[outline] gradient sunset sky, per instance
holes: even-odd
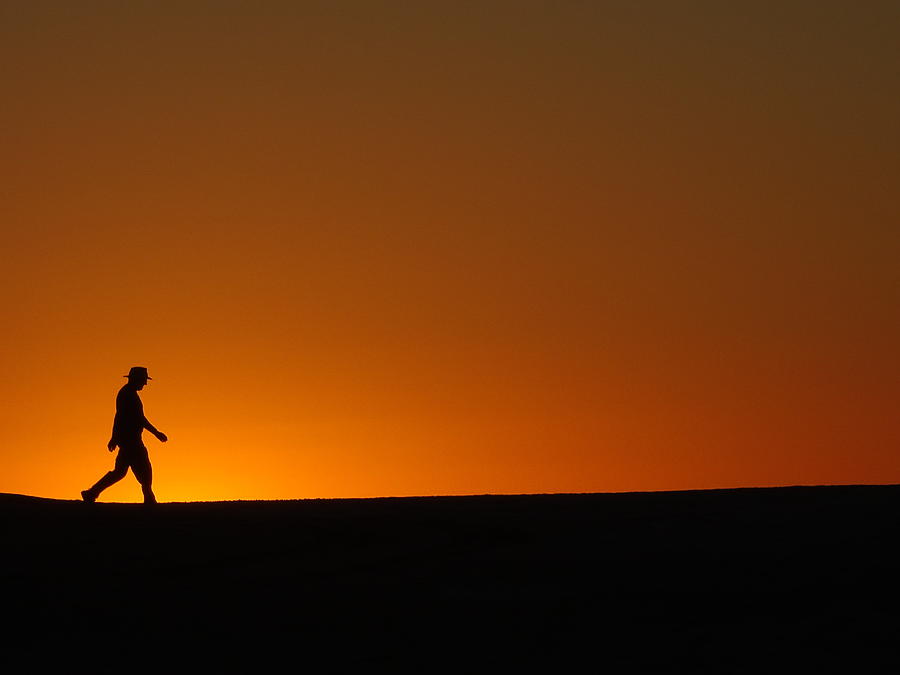
[[[133,365],[146,365],[154,380],[142,393],[147,417],[171,438],[164,446],[146,433],[160,501],[647,490],[798,484],[900,482],[900,2],[811,1],[320,1],[94,2],[0,1],[0,223],[4,253],[0,273],[0,491],[73,499],[113,465],[106,447],[122,376]],[[103,495],[105,500],[140,501],[140,488],[131,475]]]

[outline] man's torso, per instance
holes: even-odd
[[[116,413],[114,423],[114,436],[120,447],[126,448],[130,446],[143,446],[142,439],[142,433],[144,426],[144,416],[142,403],[136,391],[126,385],[120,389],[116,399]]]

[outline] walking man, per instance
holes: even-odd
[[[143,444],[142,433],[145,428],[165,444],[167,436],[154,427],[144,415],[142,403],[138,393],[150,379],[146,367],[132,367],[127,377],[128,381],[119,391],[116,400],[116,409],[111,438],[107,447],[111,453],[118,447],[119,451],[113,470],[107,473],[91,488],[80,493],[84,501],[94,503],[103,490],[122,479],[130,467],[142,488],[145,504],[155,504],[156,500],[151,488],[152,480],[152,470],[147,449]]]

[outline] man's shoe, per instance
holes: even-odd
[[[96,500],[96,496],[89,490],[84,490],[86,491],[81,491],[81,495],[84,502],[90,503],[94,503]]]

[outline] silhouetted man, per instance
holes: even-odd
[[[111,453],[118,447],[119,451],[113,470],[104,475],[93,487],[80,493],[85,502],[95,502],[102,491],[123,478],[130,467],[142,488],[145,504],[155,504],[156,500],[151,488],[152,480],[152,470],[147,449],[143,444],[142,435],[143,430],[147,429],[162,442],[168,441],[166,435],[156,429],[144,415],[143,406],[138,393],[150,379],[146,367],[132,367],[127,377],[128,381],[119,391],[116,400],[116,409],[111,438],[107,447]]]

